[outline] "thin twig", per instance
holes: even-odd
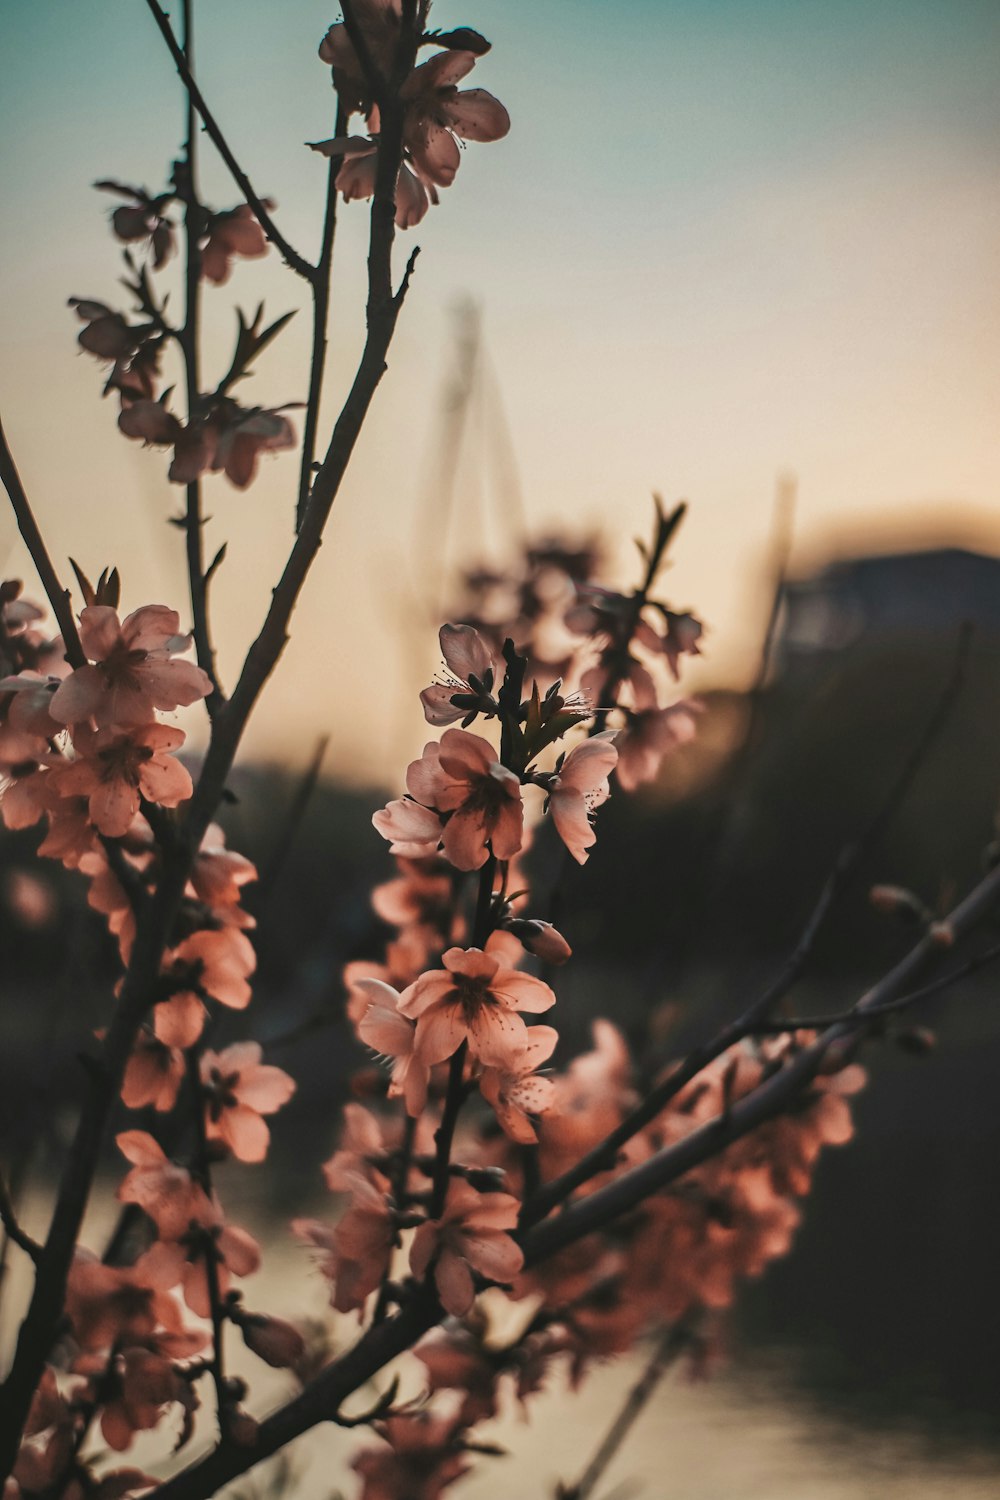
[[[322,764],[329,746],[330,736],[326,733],[318,738],[308,765],[300,780],[288,810],[282,821],[279,837],[255,889],[254,910],[259,919],[266,908],[292,848],[319,780]]]
[[[21,535],[29,552],[61,632],[67,661],[74,668],[87,664],[70,604],[70,592],[61,585],[40,532],[0,421],[0,479],[8,493]]]
[[[18,1222],[13,1202],[5,1181],[0,1176],[0,1222],[8,1239],[20,1247],[37,1265],[41,1252],[41,1246],[23,1230]]]
[[[205,215],[198,194],[196,113],[192,93],[187,90],[186,135],[178,189],[184,203],[185,259],[185,319],[178,336],[185,370],[188,422],[192,420],[200,395],[200,313],[201,257],[198,241],[203,231]],[[205,700],[207,712],[213,717],[223,701],[216,670],[215,655],[211,640],[207,603],[207,579],[204,565],[201,478],[196,477],[187,484],[184,523],[194,639],[198,663],[210,678],[212,688]],[[192,0],[183,0],[183,55],[189,72],[193,64],[194,50]]]
[[[628,1394],[580,1479],[573,1485],[559,1488],[558,1500],[587,1500],[620,1448],[666,1372],[690,1341],[692,1335],[686,1325],[680,1324],[667,1329],[662,1333],[646,1366]]]
[[[333,257],[337,214],[336,179],[342,164],[340,158],[332,157],[328,164],[326,203],[320,254],[315,276],[311,281],[313,301],[313,328],[309,387],[304,424],[298,498],[296,510],[296,532],[301,528],[311,489],[328,341],[328,325]],[[347,134],[348,114],[338,99],[334,136],[339,137]]]
[[[212,1348],[210,1366],[216,1394],[217,1418],[220,1442],[226,1442],[229,1429],[230,1404],[227,1398],[224,1356],[224,1336],[225,1318],[222,1303],[215,1241],[206,1236],[202,1249],[205,1266],[212,1332]],[[192,1174],[210,1201],[213,1197],[211,1170],[205,1120],[205,1105],[200,1073],[199,1050],[197,1045],[186,1051],[185,1060],[195,1131],[195,1151],[192,1163]]]
[[[852,1037],[863,1015],[878,1012],[910,991],[915,977],[941,960],[946,951],[933,933],[924,936],[897,965],[860,999],[847,1020],[838,1021],[798,1054],[793,1061],[769,1077],[720,1116],[593,1192],[528,1230],[521,1238],[527,1265],[541,1260],[635,1208],[640,1202],[779,1113],[816,1077],[832,1047]],[[1000,895],[1000,866],[985,877],[945,920],[956,942],[996,911]]]
[[[236,159],[226,139],[207,105],[172,29],[168,17],[156,0],[147,0],[147,4],[170,52],[178,72],[206,130],[268,238],[275,246],[291,269],[311,283],[317,274],[317,269],[294,249],[283,236],[265,205]]]

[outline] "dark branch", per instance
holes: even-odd
[[[266,207],[237,161],[226,139],[207,105],[170,25],[168,17],[156,0],[147,0],[147,4],[170,52],[178,72],[207,132],[262,227],[267,237],[275,246],[291,269],[311,283],[317,274],[316,268],[296,251],[282,235]]]

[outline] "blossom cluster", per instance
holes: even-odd
[[[283,1070],[263,1063],[260,1045],[243,1041],[214,1052],[202,1043],[211,1007],[245,1008],[256,957],[247,933],[255,923],[241,903],[244,888],[257,877],[251,861],[227,848],[221,829],[211,824],[192,863],[172,941],[163,955],[157,989],[126,1066],[120,1094],[126,1110],[153,1110],[170,1140],[178,1136],[177,1119],[195,1114],[203,1147],[186,1166],[172,1160],[153,1133],[127,1129],[116,1138],[130,1166],[118,1192],[124,1210],[141,1211],[146,1249],[127,1267],[78,1248],[68,1281],[66,1349],[59,1381],[50,1367],[38,1391],[14,1477],[22,1496],[92,1490],[95,1483],[79,1454],[83,1439],[94,1422],[110,1449],[126,1451],[137,1433],[157,1426],[172,1412],[181,1416],[180,1441],[188,1439],[198,1401],[197,1382],[213,1365],[204,1329],[185,1325],[182,1305],[202,1320],[219,1313],[240,1328],[247,1344],[271,1364],[293,1365],[303,1349],[299,1333],[279,1320],[247,1312],[229,1282],[256,1270],[261,1252],[249,1233],[228,1223],[209,1176],[209,1160],[262,1161],[270,1140],[266,1118],[288,1101],[296,1085]],[[79,613],[79,643],[86,662],[68,671],[59,642],[40,632],[41,611],[20,596],[19,585],[0,588],[0,649],[6,674],[0,681],[0,813],[8,829],[47,825],[38,850],[88,878],[88,902],[105,920],[127,967],[135,934],[137,908],[157,879],[162,852],[152,826],[191,796],[191,777],[175,754],[185,735],[156,716],[201,701],[211,689],[207,674],[183,656],[190,644],[173,609],[146,605],[120,621],[113,605],[93,602]],[[96,1492],[113,1497],[154,1482],[138,1471],[124,1470]],[[232,1429],[246,1423],[235,1386],[228,1396]]]
[[[114,237],[131,247],[125,258],[132,275],[124,283],[135,294],[139,321],[97,299],[73,297],[69,300],[83,326],[77,340],[82,350],[110,367],[104,390],[117,393],[120,405],[118,425],[123,435],[149,446],[173,449],[168,478],[176,484],[191,484],[207,473],[223,472],[235,487],[245,488],[255,479],[261,454],[293,448],[296,438],[283,408],[246,407],[233,398],[229,388],[246,373],[251,360],[287,319],[259,334],[259,317],[249,326],[240,316],[240,335],[230,372],[214,391],[189,391],[189,413],[184,422],[168,406],[172,387],[162,391],[161,363],[167,346],[174,341],[183,352],[191,333],[167,322],[167,297],[157,300],[149,271],[159,271],[176,251],[174,225],[164,211],[175,199],[186,203],[202,232],[189,236],[199,275],[215,286],[228,282],[235,258],[254,259],[267,253],[265,232],[247,203],[217,213],[194,201],[181,176],[173,187],[154,197],[145,190],[106,180],[95,185],[127,199],[110,217]],[[151,259],[138,271],[133,252],[145,249]]]
[[[348,116],[358,112],[366,118],[368,136],[340,136],[311,144],[318,153],[341,161],[334,185],[347,201],[371,198],[376,190],[377,160],[384,111],[396,107],[402,114],[402,157],[395,184],[395,222],[399,228],[408,229],[421,221],[431,205],[439,202],[438,190],[452,185],[461,162],[460,141],[492,142],[506,136],[511,126],[506,108],[487,90],[457,88],[491,45],[479,34],[466,26],[447,33],[426,30],[429,0],[419,0],[412,38],[406,34],[401,0],[361,0],[352,7],[353,26],[341,21],[330,27],[319,46],[319,58],[331,67],[341,105]],[[427,62],[416,64],[416,52],[420,46],[440,48]]]
[[[623,1034],[607,1020],[594,1023],[594,1050],[551,1071],[559,1032],[546,1023],[557,998],[547,979],[525,970],[535,958],[550,966],[570,958],[569,945],[551,925],[534,917],[523,856],[548,819],[571,856],[583,863],[595,843],[594,812],[606,801],[612,776],[626,793],[655,775],[663,755],[695,730],[693,704],[653,705],[658,660],[673,681],[683,656],[697,651],[700,625],[651,599],[654,564],[641,591],[615,594],[580,575],[563,589],[555,545],[544,553],[546,607],[575,648],[561,664],[575,690],[545,672],[543,609],[528,612],[520,644],[491,635],[487,620],[443,626],[440,636],[444,675],[420,694],[424,717],[442,733],[407,770],[407,796],[391,802],[372,819],[396,858],[398,874],[373,892],[374,910],[396,929],[382,963],[353,961],[344,974],[348,1017],[360,1042],[385,1061],[385,1099],[402,1101],[402,1116],[356,1102],[345,1107],[343,1137],[323,1170],[328,1188],[346,1204],[337,1221],[298,1220],[295,1232],[319,1253],[335,1310],[364,1317],[374,1296],[376,1316],[430,1288],[452,1321],[416,1348],[430,1407],[401,1406],[374,1423],[383,1446],[364,1450],[355,1461],[364,1500],[438,1495],[467,1471],[475,1426],[496,1416],[504,1388],[524,1404],[560,1363],[576,1385],[594,1363],[625,1351],[653,1327],[685,1327],[693,1349],[704,1348],[705,1319],[732,1303],[737,1286],[788,1250],[820,1150],[852,1134],[847,1097],[863,1084],[862,1070],[839,1059],[809,1085],[795,1114],[778,1116],[646,1200],[638,1211],[529,1268],[523,1259],[523,1229],[535,1219],[533,1199],[626,1124],[639,1099],[636,1072]],[[792,1062],[814,1037],[801,1031],[735,1044],[667,1098],[659,1113],[625,1133],[625,1145],[572,1190],[581,1199],[711,1123]],[[529,1308],[516,1337],[477,1298],[488,1287]],[[659,507],[650,558],[665,549],[670,520]],[[478,719],[499,729],[498,742],[468,728]],[[657,1089],[672,1078],[673,1063],[644,1083]],[[653,713],[674,724],[671,734],[648,728]],[[377,1093],[377,1074],[363,1088]]]

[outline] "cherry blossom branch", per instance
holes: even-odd
[[[229,1428],[229,1402],[227,1398],[224,1359],[224,1318],[215,1247],[207,1238],[201,1250],[204,1256],[212,1333],[211,1372],[216,1395],[217,1419],[220,1442],[226,1442]],[[195,1149],[191,1175],[200,1184],[209,1200],[213,1197],[211,1170],[205,1123],[205,1111],[200,1071],[199,1048],[197,1044],[185,1053],[185,1064],[192,1105],[195,1134]]]
[[[29,552],[61,632],[67,661],[75,668],[84,665],[86,661],[80,641],[70,602],[70,592],[62,586],[52,563],[22,483],[0,420],[0,478],[9,496],[22,538]]]
[[[147,0],[148,7],[167,46],[180,77],[207,132],[269,240],[273,243],[291,269],[311,283],[317,275],[317,268],[299,254],[282,235],[268,210],[237,161],[225,137],[208,107],[173,31],[168,17],[157,0]]]
[[[852,1024],[838,1023],[721,1116],[574,1205],[519,1235],[527,1266],[538,1263],[638,1206],[646,1198],[784,1110],[819,1073],[831,1049],[851,1036]],[[220,1488],[319,1422],[329,1419],[345,1399],[399,1354],[414,1345],[443,1315],[430,1287],[422,1285],[400,1313],[370,1329],[347,1354],[332,1363],[295,1398],[261,1423],[254,1446],[244,1449],[220,1448],[156,1489],[157,1500],[206,1500]],[[859,1001],[856,1012],[872,1011],[907,993],[915,976],[944,953],[939,941],[927,935]],[[1000,898],[1000,867],[980,882],[946,919],[957,940],[995,911]]]
[[[107,1124],[139,1026],[156,996],[155,983],[194,857],[221,796],[249,716],[285,645],[291,613],[322,541],[323,531],[375,391],[386,369],[386,358],[418,252],[412,252],[399,289],[393,290],[391,260],[395,231],[395,186],[402,154],[403,109],[397,101],[386,101],[379,144],[368,262],[368,333],[360,364],[316,479],[304,520],[272,599],[262,630],[248,653],[236,689],[216,715],[203,768],[173,849],[165,851],[159,886],[140,917],[128,973],[97,1062],[90,1070],[91,1084],[82,1109],[39,1264],[34,1292],[19,1337],[14,1360],[2,1391],[0,1426],[0,1476],[10,1473],[31,1402],[62,1315],[66,1281]],[[156,0],[147,0],[174,52],[180,52]]]
[[[640,587],[632,596],[628,618],[630,622],[628,630],[622,632],[622,645],[611,657],[609,674],[602,693],[608,700],[608,706],[597,710],[591,734],[601,733],[607,726],[607,720],[618,691],[628,671],[628,652],[651,589],[665,557],[668,546],[684,518],[687,510],[686,502],[681,502],[668,514],[663,513],[661,498],[657,494],[654,498],[657,520],[656,533],[651,547],[647,550],[644,544],[638,544],[646,562],[646,570]]]
[[[298,498],[296,512],[296,531],[301,529],[311,489],[328,341],[328,324],[337,206],[336,180],[342,162],[334,156],[328,163],[326,206],[317,274],[311,281],[313,301],[313,329],[309,387],[304,425]],[[338,98],[334,135],[339,138],[347,133],[348,115]]]
[[[868,826],[858,839],[841,850],[796,944],[774,978],[738,1017],[693,1051],[653,1089],[611,1133],[557,1178],[552,1179],[525,1201],[520,1222],[525,1228],[546,1217],[556,1206],[595,1175],[613,1166],[621,1149],[665,1108],[695,1077],[732,1046],[760,1030],[772,1009],[788,994],[807,967],[820,933],[832,909],[856,878],[867,857],[893,821],[929,751],[949,719],[965,681],[972,630],[964,625],[959,633],[953,665],[944,688],[922,732]],[[780,1030],[792,1029],[793,1022],[777,1022]]]
[[[665,1374],[692,1339],[692,1333],[684,1322],[667,1329],[660,1335],[653,1352],[640,1376],[628,1393],[620,1409],[579,1480],[569,1487],[559,1486],[556,1500],[588,1500],[608,1466],[617,1453]]]
[[[343,1402],[394,1359],[417,1343],[444,1315],[432,1289],[422,1286],[402,1311],[368,1330],[355,1346],[321,1372],[302,1392],[259,1424],[255,1442],[250,1447],[222,1446],[155,1489],[156,1500],[207,1500],[225,1485],[321,1422],[334,1420]]]
[[[42,1249],[36,1241],[23,1230],[18,1222],[13,1202],[6,1183],[0,1176],[0,1220],[7,1238],[20,1248],[37,1264]]]
[[[874,1026],[883,1017],[914,1006],[934,996],[1000,959],[1000,944],[995,944],[924,986],[862,1012],[855,1008],[847,1011],[824,1016],[805,1018],[792,1017],[754,1023],[747,1034],[760,1035],[784,1034],[796,1030],[817,1030],[844,1023],[856,1026],[861,1024]]]
[[[187,90],[186,133],[179,191],[184,204],[185,258],[185,320],[177,336],[184,362],[189,423],[200,395],[200,310],[201,256],[198,242],[203,229],[204,212],[198,196],[196,115],[192,92]],[[213,717],[222,701],[209,625],[207,599],[207,578],[204,565],[201,478],[197,476],[187,484],[184,523],[195,648],[198,662],[212,683],[212,690],[205,700],[206,710]],[[183,32],[182,49],[186,66],[190,71],[194,55],[192,0],[183,0]]]
[[[783,1068],[766,1079],[724,1113],[588,1196],[564,1208],[560,1213],[534,1225],[520,1237],[526,1265],[536,1263],[626,1213],[650,1196],[777,1114],[821,1071],[824,1062],[834,1045],[848,1041],[866,1017],[907,994],[914,980],[947,952],[936,933],[926,934],[899,963],[859,1000],[847,1019],[833,1024]],[[945,920],[955,943],[995,912],[1000,898],[1000,866],[985,877]]]

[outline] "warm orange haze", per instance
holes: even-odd
[[[980,0],[858,8],[849,0],[506,4],[467,14],[450,0],[295,0],[17,4],[4,11],[7,135],[0,447],[0,1468],[4,1500],[206,1500],[221,1494],[332,1500],[463,1500],[516,1492],[550,1500],[755,1500],[986,1497],[1000,1472],[995,972],[1000,953],[1000,500],[995,437],[1000,13]]]

